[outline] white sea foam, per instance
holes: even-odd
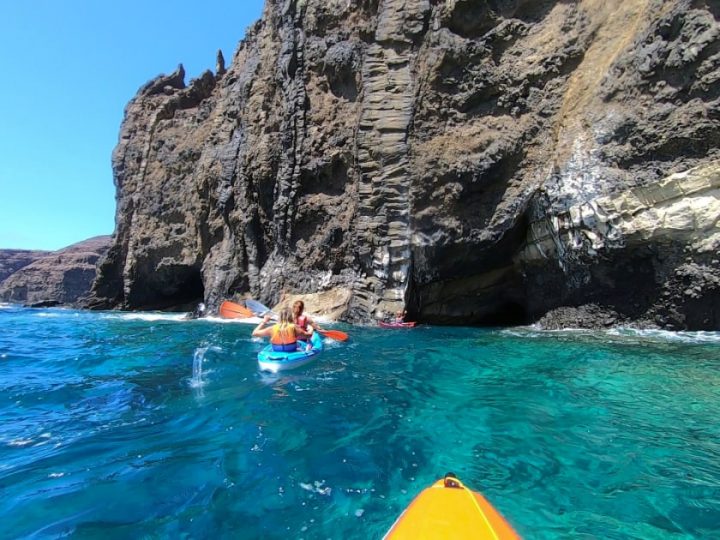
[[[118,313],[106,314],[102,316],[103,319],[126,320],[138,320],[151,322],[158,321],[171,321],[180,322],[184,321],[187,314],[185,313],[164,313],[142,312],[135,312],[131,313]]]
[[[345,343],[338,341],[328,337],[327,337],[323,339],[323,341],[324,347],[328,349],[340,348],[345,347]]]
[[[136,321],[137,320],[151,322],[162,321],[188,323],[193,323],[205,321],[215,323],[231,323],[254,324],[256,325],[263,320],[257,317],[232,319],[227,319],[219,317],[213,316],[196,319],[188,319],[188,313],[138,312],[118,312],[116,313],[107,313],[102,316],[103,319]]]
[[[566,335],[596,337],[609,336],[615,338],[627,338],[636,339],[641,338],[656,341],[676,341],[690,343],[720,343],[720,332],[698,331],[673,331],[657,329],[641,329],[622,327],[607,329],[587,329],[577,328],[543,329],[536,325],[501,330],[500,334],[508,336],[530,338],[541,338],[553,335]]]
[[[313,484],[300,482],[299,485],[302,489],[322,495],[329,496],[332,492],[332,488],[328,486],[325,486],[325,480],[320,481],[314,481]]]
[[[219,317],[211,316],[212,317],[207,317],[197,320],[209,321],[215,323],[221,323],[225,324],[228,323],[236,324],[237,323],[258,325],[262,320],[262,318],[256,317],[244,318],[228,319]]]
[[[22,438],[11,439],[7,444],[8,446],[15,447],[24,447],[30,445],[34,443],[34,439]]]
[[[603,331],[609,335],[624,337],[644,337],[659,340],[676,341],[692,343],[708,342],[709,343],[720,343],[720,332],[700,331],[672,331],[656,329],[647,329],[619,328]]]

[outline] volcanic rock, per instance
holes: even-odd
[[[407,307],[409,319],[448,324],[509,324],[533,322],[555,308],[591,305],[621,321],[640,321],[675,328],[718,328],[718,277],[720,144],[720,13],[712,2],[645,0],[432,0],[267,0],[262,19],[248,31],[225,73],[205,73],[185,86],[183,69],[146,83],[128,105],[112,163],[118,199],[116,235],[93,288],[92,307],[165,308],[203,299],[213,308],[228,296],[249,294],[270,305],[286,290],[298,294],[336,290],[351,295],[344,319],[364,322]]]
[[[36,250],[1,249],[0,249],[0,283],[20,269],[30,264],[36,260],[51,253],[50,251]]]
[[[72,245],[54,252],[47,252],[29,264],[21,268],[0,283],[0,301],[18,303],[39,307],[59,305],[77,306],[89,292],[96,274],[97,262],[106,252],[110,244],[110,236],[99,236]]]

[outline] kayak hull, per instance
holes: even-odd
[[[272,350],[272,345],[267,345],[258,355],[258,362],[260,370],[274,373],[294,369],[307,364],[315,359],[323,351],[323,345],[322,336],[317,332],[313,332],[310,342],[312,346],[310,350],[302,350],[290,352],[280,352]]]
[[[516,540],[520,538],[505,520],[482,495],[467,488],[457,478],[445,478],[438,481],[421,492],[410,504],[384,536],[386,540],[453,538],[493,539],[498,540]]]
[[[400,323],[396,322],[391,322],[379,321],[378,323],[380,327],[387,328],[413,328],[418,323],[414,322],[404,322]]]

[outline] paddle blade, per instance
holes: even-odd
[[[347,333],[337,330],[319,330],[320,333],[325,336],[338,341],[345,341],[350,337]]]
[[[221,305],[219,309],[219,313],[221,317],[226,318],[249,318],[255,316],[250,310],[245,307],[233,302],[228,301],[224,301]]]
[[[271,311],[268,307],[264,305],[257,301],[250,299],[246,299],[245,304],[252,312],[259,316],[261,316]]]

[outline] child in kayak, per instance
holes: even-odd
[[[269,337],[274,351],[285,352],[292,352],[298,350],[298,339],[308,340],[311,334],[304,330],[293,322],[293,314],[289,309],[285,308],[280,313],[280,321],[269,328],[264,328],[270,319],[270,315],[266,315],[261,323],[253,330],[252,335],[255,337]]]
[[[293,303],[292,310],[293,322],[299,327],[310,334],[315,330],[321,331],[321,329],[316,322],[303,313],[304,311],[304,301],[298,300]]]
[[[404,321],[406,314],[406,310],[398,310],[396,313],[396,317],[394,322],[400,324],[406,322]]]

